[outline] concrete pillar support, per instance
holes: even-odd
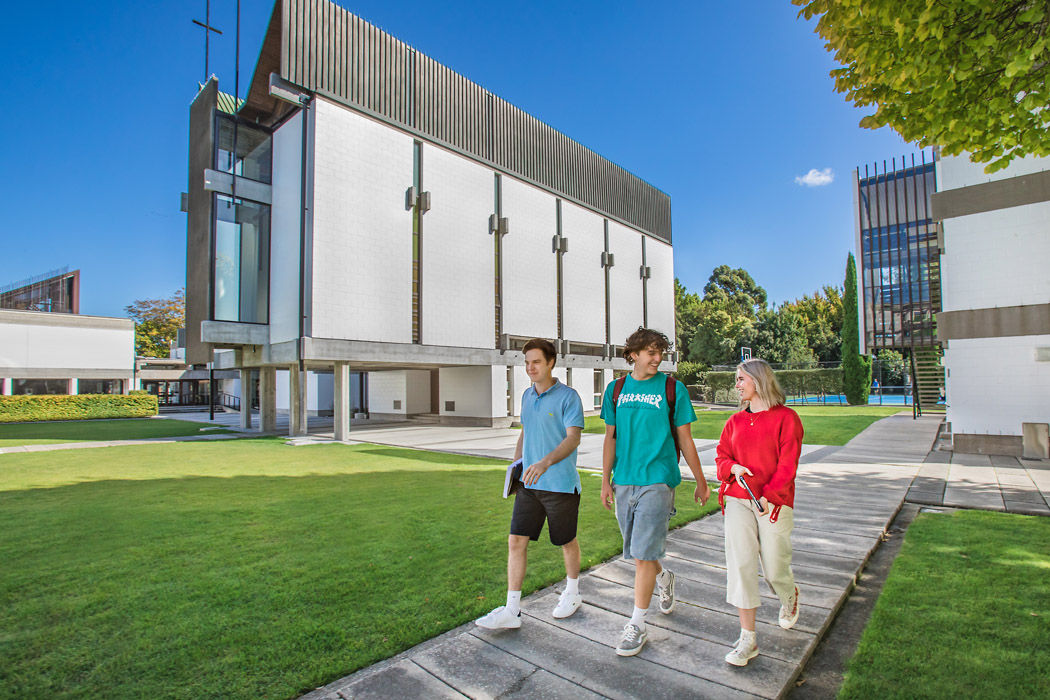
[[[79,380],[76,378],[71,378],[66,381],[68,381],[67,394],[72,395],[77,395],[79,392]]]
[[[6,378],[0,378],[0,395],[7,396],[12,395],[13,387],[13,379],[4,377]]]
[[[306,435],[308,426],[307,417],[307,371],[300,371],[298,365],[291,365],[289,373],[289,436],[296,436]]]
[[[276,432],[276,367],[262,367],[259,371],[260,413],[259,431],[266,433]]]
[[[349,364],[345,362],[336,362],[334,368],[334,394],[333,398],[334,408],[334,437],[336,441],[344,441],[349,439],[350,433],[350,381]]]
[[[251,369],[239,369],[240,381],[240,427],[243,429],[251,429],[252,425],[251,414]]]

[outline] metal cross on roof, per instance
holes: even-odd
[[[205,66],[204,83],[206,84],[210,76],[209,69],[209,45],[210,33],[214,32],[222,36],[222,31],[214,27],[210,26],[210,0],[206,0],[206,9],[205,20],[203,23],[195,19],[192,20],[193,23],[201,27],[205,30]]]

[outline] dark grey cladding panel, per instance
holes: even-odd
[[[931,196],[932,219],[941,220],[1012,207],[1050,201],[1050,171],[1043,171],[939,192]]]
[[[286,80],[372,114],[542,186],[667,241],[671,241],[670,196],[495,95],[328,0],[282,0],[280,74]]]
[[[1050,304],[1033,304],[1029,305],[962,310],[941,312],[937,314],[937,335],[940,340],[1001,337],[1050,334]]]

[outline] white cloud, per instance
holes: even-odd
[[[831,168],[826,168],[822,170],[818,170],[814,168],[804,175],[795,177],[795,183],[809,187],[815,187],[827,185],[833,182],[834,178],[834,174]]]

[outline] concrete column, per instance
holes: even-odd
[[[7,396],[11,395],[13,390],[13,382],[11,378],[5,378],[0,378],[0,395]]]
[[[336,362],[334,369],[334,393],[333,397],[334,411],[334,437],[336,441],[344,441],[349,439],[350,429],[350,383],[349,364],[345,362]]]
[[[252,425],[251,414],[251,369],[240,369],[240,427],[243,429],[251,429]]]
[[[289,377],[289,435],[294,436],[307,435],[307,372],[299,370],[298,365],[290,366]]]
[[[72,395],[77,395],[79,391],[79,382],[77,378],[71,378],[66,381],[68,381],[67,394]]]
[[[266,433],[276,432],[276,367],[262,367],[259,371],[260,415],[259,431]]]

